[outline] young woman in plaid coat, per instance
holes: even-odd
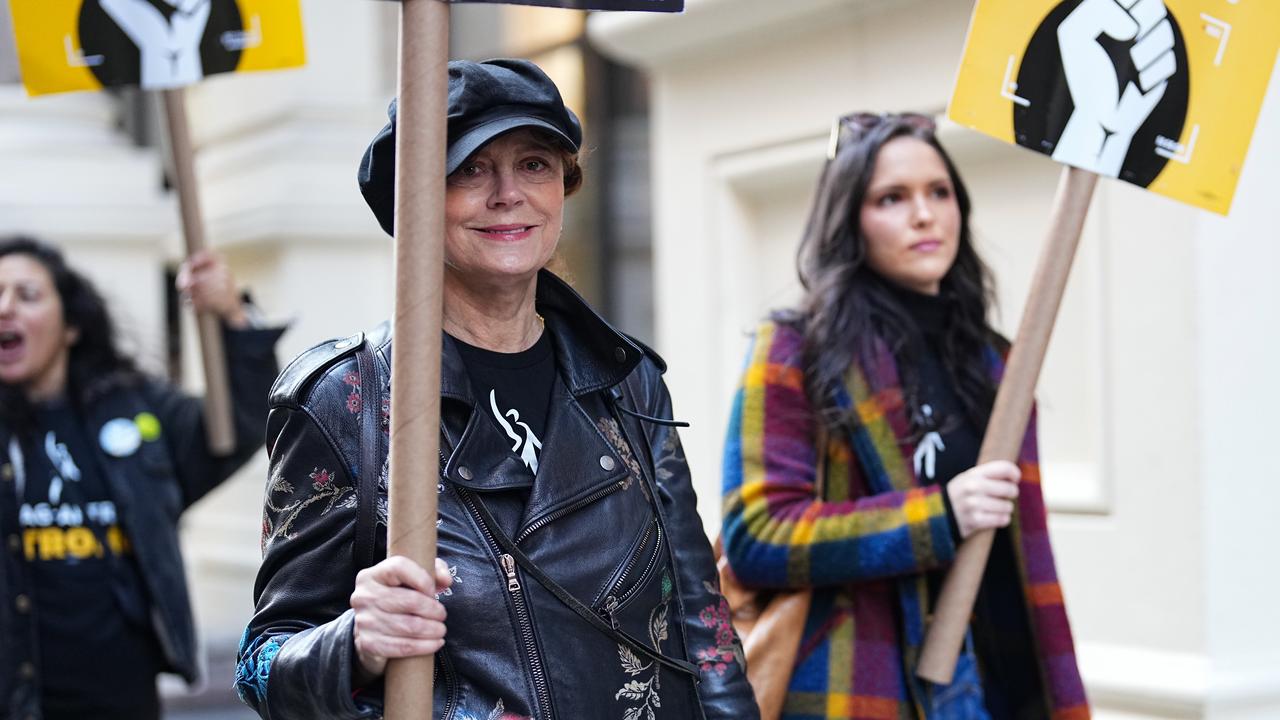
[[[855,114],[840,120],[800,251],[799,268],[805,295],[798,308],[777,313],[757,330],[734,403],[724,462],[724,548],[734,574],[748,587],[815,590],[782,713],[784,718],[1084,720],[1089,714],[1051,551],[1039,479],[1034,417],[1029,424],[1018,462],[975,463],[1008,346],[987,321],[991,292],[988,272],[976,253],[968,226],[969,198],[956,169],[934,136],[933,122],[924,116]],[[913,675],[931,608],[960,540],[984,529],[998,532],[953,684],[935,687]]]

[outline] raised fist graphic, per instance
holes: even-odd
[[[162,13],[146,0],[100,0],[101,7],[139,49],[141,60],[141,86],[148,89],[177,87],[193,83],[203,78],[200,45],[210,16],[211,0],[163,0],[176,10],[167,21]]]
[[[1062,61],[1074,109],[1053,153],[1053,158],[1112,178],[1119,174],[1134,135],[1151,114],[1164,95],[1169,80],[1177,71],[1174,31],[1162,0],[1084,0],[1059,26],[1057,31]],[[1134,41],[1128,53],[1139,76],[1121,85],[1117,64],[1098,39],[1104,35],[1118,41]]]

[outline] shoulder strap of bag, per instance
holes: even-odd
[[[458,488],[470,500],[497,543],[504,552],[512,556],[516,563],[562,603],[590,625],[618,642],[672,670],[692,676],[696,683],[700,677],[696,667],[685,661],[668,657],[653,649],[624,631],[615,628],[578,600],[541,570],[531,559],[527,557],[503,531],[478,495],[467,490]]]
[[[376,556],[378,480],[381,470],[378,461],[380,442],[379,422],[381,417],[381,385],[377,377],[377,366],[371,344],[367,338],[363,338],[356,354],[361,385],[361,401],[359,449],[359,471],[354,481],[357,503],[354,555],[358,570],[370,567],[379,560]]]

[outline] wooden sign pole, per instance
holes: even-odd
[[[167,126],[187,257],[206,247],[203,219],[200,205],[194,166],[194,156],[185,104],[185,89],[177,88],[162,91]],[[204,411],[208,444],[213,455],[228,456],[236,446],[220,318],[210,312],[199,312],[197,319],[205,379]]]
[[[401,0],[400,50],[395,203],[396,291],[393,336],[388,554],[408,557],[434,573],[436,538],[443,265],[445,173],[448,85],[449,5],[441,0]],[[434,660],[433,656],[391,660],[386,675],[386,720],[432,718]]]
[[[998,460],[1016,461],[1023,441],[1033,402],[1035,388],[1082,231],[1098,175],[1068,166],[1063,171],[1052,214],[1049,234],[1042,252],[1016,339],[1012,348],[979,455],[978,464]],[[970,536],[961,546],[943,585],[925,640],[917,670],[918,677],[940,684],[950,684],[994,538],[995,531],[984,531]]]

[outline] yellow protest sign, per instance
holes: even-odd
[[[146,89],[173,88],[191,84],[211,74],[297,67],[306,62],[299,0],[10,0],[23,83],[30,95],[101,89],[105,86],[138,85]]]
[[[1000,139],[1052,156],[1055,160],[1130,182],[1171,198],[1223,214],[1229,210],[1280,45],[1280,3],[1276,0],[977,0],[948,117],[954,121]]]

